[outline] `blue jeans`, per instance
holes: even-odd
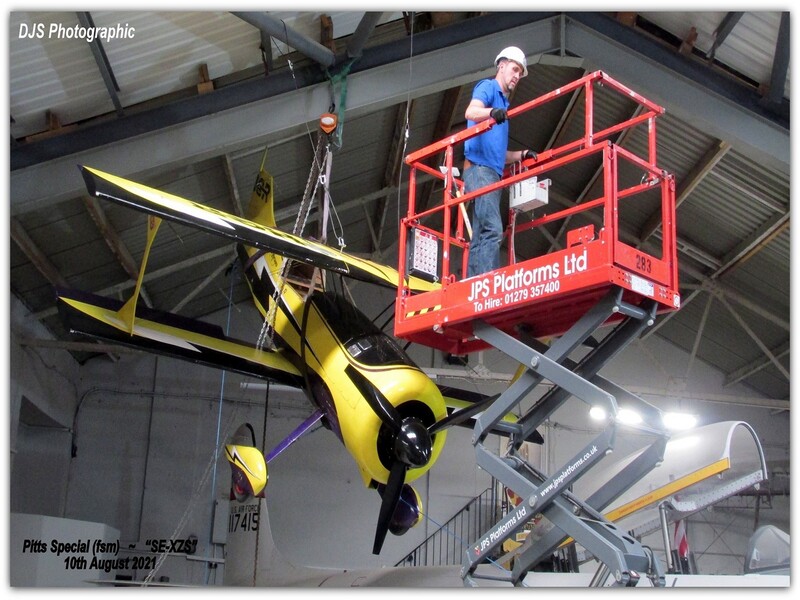
[[[473,209],[472,224],[473,232],[469,250],[467,277],[472,277],[499,268],[500,264],[500,245],[502,240],[503,228],[500,206],[501,202],[502,188],[478,197],[473,200]],[[500,177],[493,169],[479,165],[472,165],[464,171],[464,184],[465,194],[498,181]]]

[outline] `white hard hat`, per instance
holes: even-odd
[[[495,66],[497,66],[501,59],[507,59],[516,62],[522,66],[523,70],[523,77],[528,75],[526,55],[516,46],[511,46],[502,50],[497,56],[495,60]]]

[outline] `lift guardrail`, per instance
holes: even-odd
[[[613,286],[624,288],[626,302],[645,297],[657,301],[659,313],[680,308],[675,225],[675,177],[657,166],[656,120],[665,110],[599,71],[507,111],[509,120],[571,94],[583,97],[582,135],[508,169],[499,182],[465,194],[463,183],[454,174],[456,151],[467,140],[494,126],[492,118],[407,155],[410,179],[407,216],[401,222],[399,237],[399,262],[400,282],[395,310],[395,336],[460,355],[487,347],[473,335],[472,321],[479,318],[507,332],[524,322],[537,337],[560,335]],[[464,279],[469,250],[466,203],[495,188],[507,189],[536,178],[541,183],[550,177],[556,190],[569,174],[569,170],[588,161],[601,162],[596,180],[602,191],[594,199],[562,198],[566,206],[555,210],[553,201],[540,211],[545,213],[521,223],[519,210],[511,209],[507,231],[508,264],[487,275]],[[634,218],[647,218],[659,206],[661,218],[661,245],[649,253],[620,238],[620,217],[623,211]],[[597,88],[620,95],[635,104],[634,116],[596,131],[594,100]],[[518,261],[515,250],[524,249],[517,241],[524,232],[539,232],[552,223],[561,223],[562,234],[553,250]],[[418,206],[418,173],[425,173],[442,183],[441,201],[432,207]],[[645,149],[638,153],[620,146],[613,137],[639,127],[647,127]],[[411,273],[441,283],[437,290],[414,295],[403,282]],[[440,155],[444,156],[443,166],[435,164]],[[565,230],[578,219],[579,226]]]

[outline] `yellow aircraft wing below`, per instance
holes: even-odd
[[[146,307],[139,307],[131,329],[129,321],[120,314],[123,303],[116,300],[73,290],[58,290],[58,308],[63,320],[70,331],[157,353],[227,370],[234,371],[300,388],[304,388],[304,379],[299,369],[281,353],[257,348],[252,344],[226,336],[219,326]]]
[[[399,283],[399,275],[396,269],[342,252],[328,246],[209,207],[90,167],[80,166],[81,171],[90,194],[99,198],[106,199],[167,219],[205,230],[241,243],[324,269],[344,274],[357,279],[396,289]],[[439,284],[411,276],[406,282],[413,293],[439,289]]]

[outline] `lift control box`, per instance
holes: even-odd
[[[536,176],[519,181],[509,187],[510,208],[516,211],[521,212],[529,211],[548,204],[549,196],[549,187],[551,183],[551,179],[544,179],[540,181]]]

